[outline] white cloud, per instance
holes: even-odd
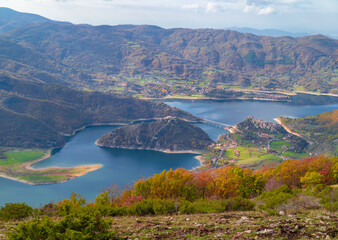
[[[246,3],[247,0],[221,0],[217,1],[208,1],[205,7],[206,13],[211,13],[224,12],[222,11],[229,10],[240,11],[245,7]]]
[[[246,5],[243,10],[244,13],[247,13],[252,12],[257,10],[257,7],[256,7],[252,5]]]
[[[206,8],[206,12],[209,13],[215,13],[219,11],[221,7],[219,3],[215,2],[208,2]]]
[[[258,15],[264,15],[271,14],[275,12],[275,9],[269,6],[268,7],[260,8],[258,11]]]
[[[0,7],[8,7],[18,11],[34,13],[41,15],[54,20],[69,21],[75,23],[87,23],[95,25],[106,24],[112,25],[121,24],[149,24],[167,27],[221,28],[236,26],[240,27],[265,28],[278,28],[283,30],[309,32],[326,32],[333,35],[338,35],[336,23],[338,22],[338,0],[122,0],[12,0],[0,0]]]
[[[182,5],[182,8],[185,9],[189,9],[197,11],[199,8],[200,10],[200,5],[198,4],[186,4]]]

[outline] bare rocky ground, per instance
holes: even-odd
[[[118,230],[118,236],[128,239],[132,239],[136,238],[143,239],[219,239],[333,239],[338,237],[338,218],[335,214],[320,212],[312,212],[293,215],[271,216],[267,216],[262,213],[256,212],[227,212],[219,214],[206,214],[184,215],[167,216],[145,217],[132,217],[114,218],[114,222],[113,229]]]
[[[115,217],[111,218],[112,222],[112,230],[116,230],[118,239],[216,239],[312,239],[338,239],[338,217],[336,213],[325,212],[321,211],[311,211],[294,214],[284,214],[276,216],[271,216],[261,212],[230,212],[210,214],[175,215],[161,216],[151,216],[141,217],[135,216]],[[9,223],[0,223],[0,239],[6,239],[5,232],[20,222],[11,222]]]

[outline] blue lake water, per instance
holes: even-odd
[[[71,138],[62,149],[54,153],[52,157],[42,162],[35,164],[34,167],[38,168],[54,166],[67,167],[88,164],[103,164],[102,168],[78,178],[59,184],[33,186],[22,183],[0,178],[0,206],[7,202],[24,202],[36,207],[49,203],[51,201],[57,201],[70,196],[72,192],[80,193],[88,200],[93,201],[98,193],[104,188],[114,183],[120,186],[127,184],[131,184],[141,177],[147,177],[160,172],[166,169],[184,167],[182,168],[191,169],[199,165],[194,154],[168,154],[154,151],[115,149],[103,148],[96,146],[94,142],[105,133],[114,128],[114,126],[96,126],[84,129]],[[235,124],[251,115],[264,120],[270,121],[279,116],[300,117],[317,114],[328,111],[338,109],[338,104],[315,106],[294,106],[286,104],[270,102],[226,101],[209,101],[199,100],[181,101],[168,101],[167,104],[180,108],[197,116],[216,121],[229,124]],[[227,132],[221,129],[202,124],[197,124],[207,132],[212,139],[216,140],[220,134]]]

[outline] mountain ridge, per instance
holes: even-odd
[[[235,31],[211,29],[194,29],[180,28],[166,29],[151,25],[121,25],[111,26],[107,25],[95,26],[84,24],[77,25],[51,21],[29,24],[0,35],[1,38],[28,49],[34,50],[41,58],[46,59],[46,64],[41,66],[34,65],[34,58],[31,68],[23,68],[21,72],[31,72],[30,77],[38,76],[38,80],[52,81],[69,85],[75,88],[116,91],[130,95],[141,94],[142,96],[157,97],[167,94],[199,94],[206,88],[226,88],[234,86],[247,87],[262,89],[279,89],[285,91],[305,90],[332,93],[338,93],[337,73],[338,51],[338,40],[319,35],[295,38],[289,37],[276,37],[258,36],[248,33],[240,33]],[[20,72],[12,67],[12,61],[16,62],[11,55],[7,53],[6,58],[2,60],[7,72],[17,76]],[[55,64],[60,71],[55,73],[55,69],[47,66]],[[43,76],[42,70],[47,73],[48,77]],[[0,56],[4,54],[2,49]]]

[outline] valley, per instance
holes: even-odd
[[[313,154],[336,154],[336,135],[329,139],[329,129],[336,126],[332,120],[335,116],[307,117],[337,109],[337,40],[320,35],[293,38],[289,37],[267,37],[227,30],[174,28],[168,29],[147,25],[90,26],[54,21],[36,16],[26,15],[0,8],[0,140],[1,204],[8,202],[26,202],[35,206],[62,199],[70,195],[74,190],[93,201],[99,190],[114,183],[120,186],[133,183],[142,177],[149,177],[166,169],[213,169],[236,165],[251,169],[259,169],[264,166],[278,165],[288,159],[304,158]],[[244,131],[240,127],[228,134],[227,130],[206,125],[200,121],[205,119],[235,126],[243,122],[249,116],[268,122],[268,127],[278,116],[281,123],[306,140],[306,142],[281,130],[275,133],[250,127]],[[176,125],[165,124],[160,126],[167,130],[163,136],[169,136],[176,129],[176,133],[190,131],[186,136],[178,139],[175,135],[154,140],[151,135],[165,132],[155,126],[146,126],[147,121],[164,121],[168,116],[194,123],[206,133],[192,131],[194,127],[180,123]],[[119,134],[104,140],[105,144],[95,145],[96,141],[109,132]],[[8,18],[2,19],[4,11]],[[120,125],[128,125],[119,130]],[[197,141],[207,135],[203,141]],[[123,133],[131,134],[123,137]]]
[[[222,1],[172,1],[165,3],[158,1],[57,1],[3,1],[0,5],[0,240],[31,239],[231,239],[337,239],[338,183],[338,41],[334,24],[337,14],[336,4],[331,1]],[[20,12],[2,6],[34,10],[47,17]],[[228,26],[235,23],[239,26],[264,27],[265,30]],[[315,34],[291,33],[294,29]]]
[[[35,206],[39,203],[67,197],[75,189],[89,199],[93,199],[102,186],[108,186],[115,182],[119,187],[137,180],[140,176],[147,177],[166,169],[176,169],[182,167],[186,169],[193,169],[200,166],[200,162],[195,158],[197,154],[181,153],[169,154],[155,151],[143,150],[114,149],[96,146],[95,141],[118,126],[92,126],[84,129],[69,138],[63,148],[54,151],[51,157],[33,165],[33,169],[46,169],[56,166],[60,168],[70,168],[75,166],[98,165],[103,166],[95,171],[90,172],[82,176],[60,184],[38,185],[33,186],[1,178],[0,183],[2,187],[2,204],[11,201],[24,201]],[[233,125],[237,124],[250,115],[268,122],[274,122],[273,119],[281,115],[285,116],[302,117],[330,111],[338,107],[334,104],[329,105],[311,106],[295,105],[279,102],[251,101],[221,101],[199,100],[171,100],[164,103],[182,109],[200,118],[205,118]],[[266,152],[256,152],[252,149],[251,154],[252,158],[238,163],[253,165],[265,159],[271,162],[279,163],[282,159],[273,155],[266,155]],[[201,123],[196,123],[201,129],[208,133],[211,139],[216,142],[220,134],[227,134],[226,130],[214,127]],[[250,153],[247,147],[241,148],[241,158],[249,157]],[[20,189],[23,194],[19,195],[14,194]],[[276,142],[276,150],[280,149],[279,142]],[[231,151],[228,152],[230,159]],[[43,194],[48,191],[48,195]]]

